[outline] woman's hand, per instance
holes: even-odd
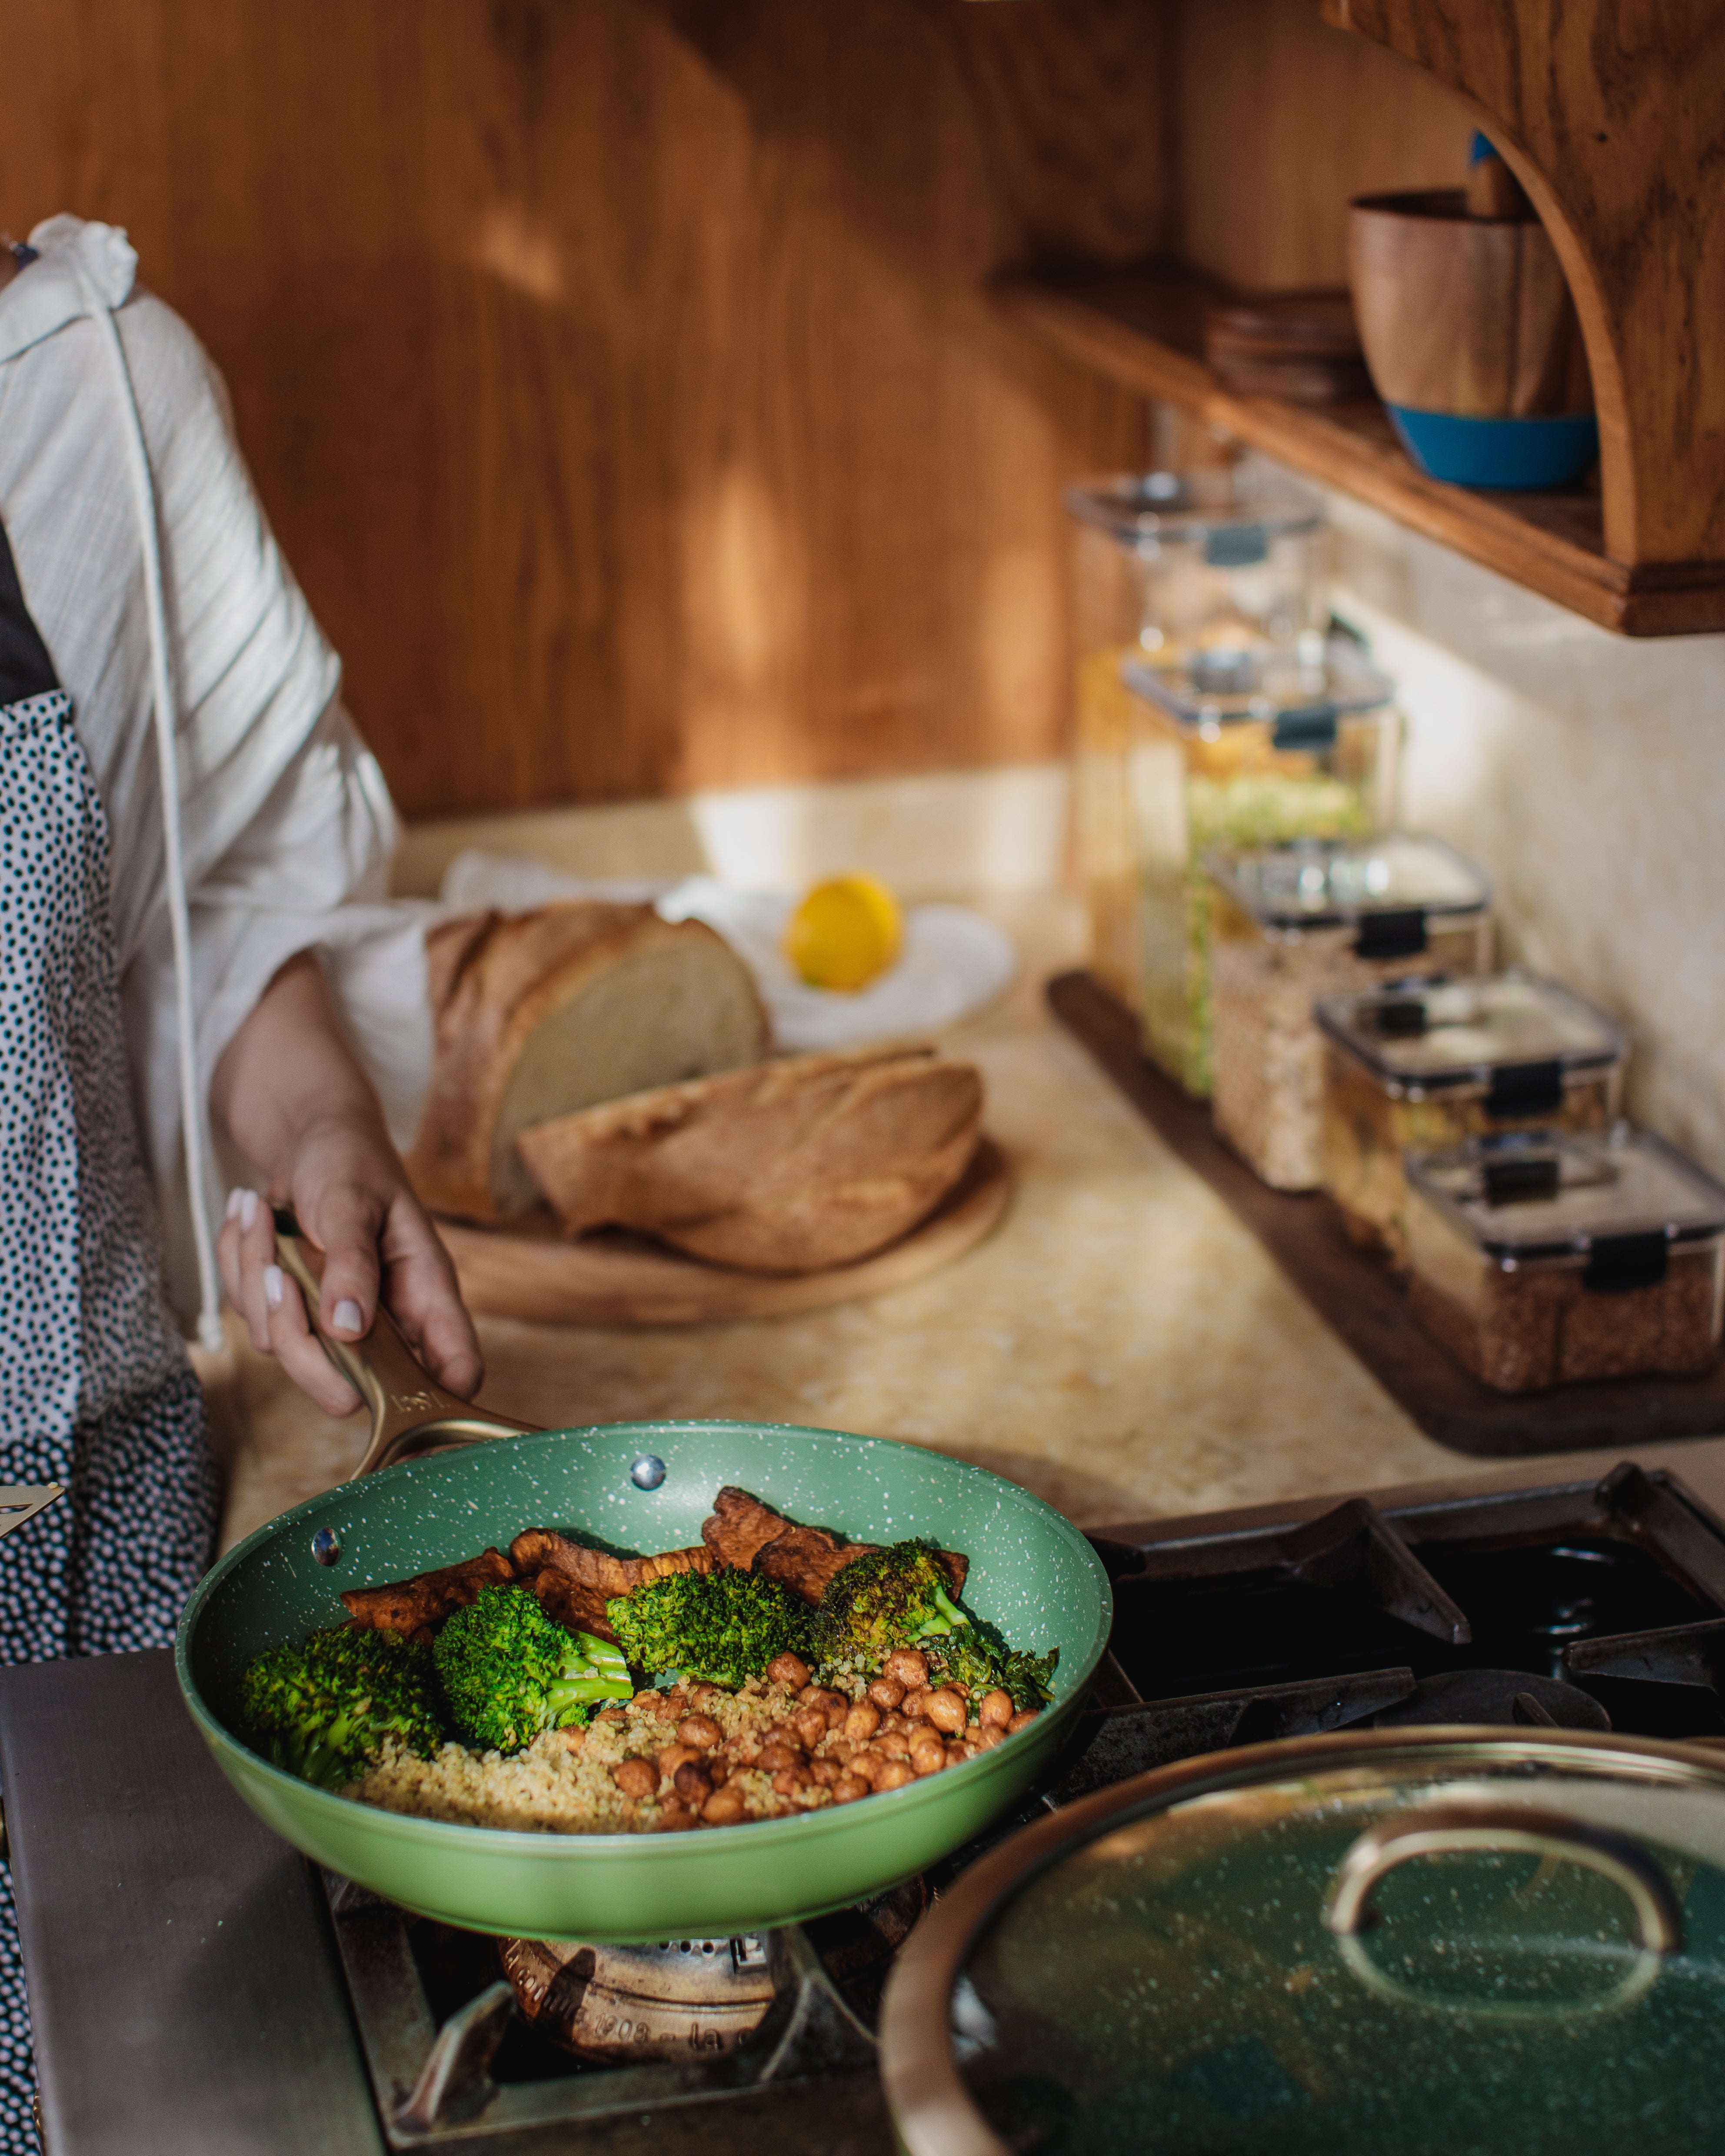
[[[341,1034],[316,957],[305,952],[285,965],[230,1044],[215,1072],[211,1106],[236,1145],[259,1169],[268,1194],[236,1190],[217,1247],[225,1286],[259,1351],[276,1354],[287,1373],[327,1413],[346,1415],[360,1403],[316,1341],[296,1284],[276,1265],[271,1202],[290,1205],[306,1237],[324,1253],[319,1322],[335,1338],[358,1341],[370,1331],[381,1298],[432,1375],[457,1395],[470,1399],[483,1375],[479,1348],[447,1255],[409,1186],[371,1085]]]

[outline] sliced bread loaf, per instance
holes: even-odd
[[[539,1195],[512,1142],[526,1127],[663,1083],[755,1064],[770,1050],[770,1025],[747,966],[720,937],[701,922],[665,923],[649,907],[575,902],[509,916],[493,911],[442,923],[427,937],[437,1047],[432,1084],[408,1167],[420,1198],[432,1209],[482,1222],[511,1219],[534,1208]]]
[[[854,1261],[905,1235],[937,1205],[968,1164],[978,1136],[983,1089],[974,1065],[942,1060],[927,1050],[886,1050],[852,1055],[808,1055],[659,1090],[541,1123],[520,1133],[516,1147],[535,1180],[572,1235],[609,1224],[641,1229],[711,1262],[762,1272],[807,1272]]]

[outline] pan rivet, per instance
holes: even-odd
[[[640,1490],[655,1490],[665,1481],[667,1471],[665,1462],[655,1455],[644,1454],[634,1460],[629,1471],[630,1479]]]
[[[341,1546],[335,1532],[327,1526],[316,1530],[312,1539],[312,1551],[316,1561],[326,1567],[333,1565],[341,1555]]]

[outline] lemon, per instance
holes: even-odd
[[[850,873],[813,886],[788,918],[783,936],[783,950],[788,961],[806,984],[851,993],[870,985],[895,963],[901,945],[902,925],[899,906],[891,890],[869,875]]]

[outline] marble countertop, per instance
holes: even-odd
[[[988,1126],[1010,1157],[1016,1190],[1004,1221],[987,1242],[937,1276],[877,1299],[801,1316],[672,1332],[556,1328],[491,1317],[480,1321],[488,1373],[482,1399],[510,1416],[547,1425],[666,1417],[723,1416],[817,1424],[902,1438],[971,1459],[1029,1486],[1086,1526],[1489,1472],[1425,1437],[1327,1328],[1217,1196],[1168,1152],[1045,1012],[1040,983],[1078,957],[1082,927],[1072,901],[1054,896],[995,899],[985,908],[1014,933],[1024,960],[1019,982],[998,1004],[945,1035],[943,1045],[975,1059],[988,1087]],[[236,1337],[228,1354],[205,1368],[228,1483],[226,1543],[350,1473],[364,1447],[362,1427],[323,1416]],[[1701,1465],[1696,1448],[1672,1447],[1671,1458]]]

